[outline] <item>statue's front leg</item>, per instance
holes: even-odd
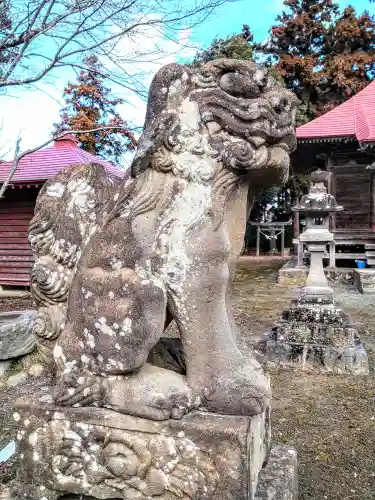
[[[202,396],[202,404],[207,410],[224,414],[251,415],[260,413],[267,407],[270,397],[270,384],[260,365],[251,354],[244,357],[239,350],[236,343],[236,335],[233,329],[233,320],[228,313],[227,289],[231,275],[228,264],[230,252],[223,231],[209,234],[192,234],[190,238],[190,264],[187,268],[184,280],[178,284],[169,284],[169,292],[172,312],[180,330],[187,367],[187,379],[190,386]]]

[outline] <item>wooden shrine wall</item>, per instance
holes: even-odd
[[[30,273],[34,260],[28,240],[28,226],[33,216],[36,197],[38,190],[34,188],[23,188],[15,187],[14,189],[8,188],[5,198],[0,202],[0,285],[26,286],[30,286]]]
[[[335,197],[337,202],[344,207],[344,210],[335,214],[333,229],[339,231],[347,231],[351,232],[360,231],[372,231],[373,197],[373,188],[372,183],[373,171],[366,168],[369,163],[368,159],[359,157],[355,160],[348,158],[344,158],[340,160],[336,160],[336,164],[330,165],[329,169],[331,172],[331,192]]]

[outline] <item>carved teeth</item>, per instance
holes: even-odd
[[[258,136],[252,136],[254,137],[249,137],[248,140],[251,144],[257,148],[265,144],[266,140],[262,137]]]

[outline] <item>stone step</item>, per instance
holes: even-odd
[[[353,283],[359,292],[365,294],[371,294],[375,293],[375,269],[354,269],[353,276]]]
[[[367,263],[370,266],[374,266],[375,264],[375,245],[369,245],[370,247],[374,247],[372,248],[368,248],[368,246],[366,246],[366,252],[365,252]]]
[[[368,250],[375,250],[375,243],[367,243],[365,244],[365,248],[366,252]]]

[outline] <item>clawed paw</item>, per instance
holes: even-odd
[[[256,415],[262,413],[266,409],[267,405],[267,400],[263,397],[249,397],[245,396],[240,399],[240,407],[242,411],[242,414],[247,415]]]
[[[159,409],[166,410],[168,414],[168,418],[179,420],[183,418],[183,416],[189,412],[193,409],[197,409],[200,405],[200,397],[194,397],[193,391],[189,391],[182,393],[173,393],[169,395],[164,398],[158,398],[155,402],[155,406]]]
[[[91,406],[95,404],[100,404],[102,397],[104,391],[102,381],[97,377],[89,375],[87,376],[76,377],[70,379],[68,384],[65,379],[62,386],[56,387],[53,392],[54,400],[55,403],[62,406],[69,406],[76,407]]]
[[[262,413],[266,409],[269,404],[271,392],[267,379],[262,373],[254,374],[250,384],[244,374],[240,372],[238,378],[232,377],[225,378],[224,376],[214,378],[204,384],[204,388],[202,392],[203,398],[203,404],[206,410],[214,412],[235,415],[253,416]]]

